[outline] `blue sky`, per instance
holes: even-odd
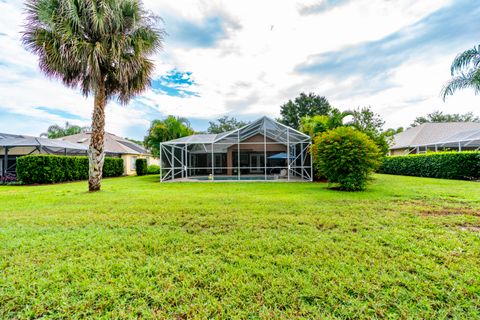
[[[183,72],[173,69],[165,74],[158,77],[152,81],[151,86],[152,91],[156,93],[180,98],[191,97],[199,97],[199,94],[197,92],[193,91],[196,85],[195,81],[192,78],[192,72]]]
[[[162,27],[167,31],[163,52],[151,57],[157,64],[151,88],[124,107],[112,100],[107,107],[106,129],[114,134],[142,139],[151,121],[171,114],[189,118],[195,130],[205,130],[209,121],[227,114],[243,120],[252,120],[263,115],[279,116],[280,105],[304,91],[325,95],[333,105],[342,109],[370,106],[385,118],[387,127],[406,126],[417,116],[436,110],[452,113],[472,111],[480,115],[480,98],[467,90],[443,102],[439,96],[442,85],[448,80],[450,63],[457,53],[480,43],[478,24],[480,20],[480,7],[477,0],[401,0],[397,1],[375,0],[357,0],[253,1],[145,0],[145,7],[163,18]],[[39,73],[37,58],[23,49],[19,39],[23,24],[22,1],[0,1],[0,44],[0,132],[20,133],[38,135],[51,124],[68,122],[84,126],[89,126],[93,100]]]

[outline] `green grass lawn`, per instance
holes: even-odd
[[[360,193],[346,193],[327,189],[326,183],[159,183],[157,176],[116,178],[104,180],[104,192],[86,194],[86,182],[45,186],[0,187],[0,318],[82,318],[89,317],[118,318],[337,318],[480,318],[480,183],[381,175],[376,175],[368,190]]]

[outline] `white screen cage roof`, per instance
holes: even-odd
[[[87,152],[88,146],[73,143],[66,141],[37,137],[21,135],[16,135],[6,134],[0,133],[0,148],[30,147],[45,148],[53,150],[66,150],[78,152]]]
[[[411,147],[424,147],[433,146],[451,148],[459,148],[457,147],[464,148],[468,147],[471,148],[480,148],[480,129],[475,129],[473,130],[469,130],[463,131],[450,135],[445,138],[434,141],[427,143],[414,145]]]
[[[213,144],[218,143],[222,144],[237,143],[238,140],[243,141],[248,139],[258,134],[264,135],[268,138],[276,142],[283,143],[294,143],[309,142],[311,141],[311,137],[276,121],[268,117],[265,116],[241,128],[234,130],[218,134],[196,134],[189,136],[164,142],[162,144],[167,145],[204,144]]]

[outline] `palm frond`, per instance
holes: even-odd
[[[152,62],[148,57],[162,48],[165,32],[157,27],[159,18],[143,9],[140,0],[26,0],[27,23],[22,36],[24,46],[39,57],[40,68],[47,76],[60,79],[67,86],[80,89],[85,96],[97,92],[101,86],[106,88],[107,98],[116,98],[123,104],[127,103],[134,95],[139,93],[149,86],[154,67]]]
[[[451,75],[454,76],[459,73],[463,73],[467,69],[470,67],[477,69],[480,65],[480,45],[463,52],[456,56],[451,66]]]
[[[475,94],[480,94],[480,70],[473,70],[465,74],[461,74],[454,77],[444,86],[441,92],[441,96],[445,102],[446,97],[461,89],[470,88],[474,89]]]

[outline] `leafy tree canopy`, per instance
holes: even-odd
[[[328,101],[325,97],[317,95],[313,93],[306,94],[302,93],[292,101],[290,100],[286,103],[282,105],[280,113],[281,115],[280,122],[286,125],[298,130],[300,127],[300,119],[306,116],[329,115],[332,108]]]
[[[27,21],[22,40],[27,49],[39,56],[39,68],[48,76],[59,79],[68,87],[79,88],[85,96],[102,93],[107,99],[116,97],[121,104],[127,104],[132,97],[141,92],[149,85],[154,66],[153,61],[147,57],[156,53],[161,48],[165,32],[157,27],[159,18],[143,8],[142,2],[137,0],[105,0],[101,1],[89,0],[78,1],[72,0],[27,0],[26,5]]]
[[[50,139],[54,139],[58,138],[72,135],[87,131],[90,129],[87,127],[82,127],[77,125],[73,125],[68,122],[66,122],[64,128],[60,125],[55,124],[48,127],[47,132],[42,133],[40,136],[42,137],[46,137]]]
[[[300,131],[310,135],[313,138],[323,132],[340,127],[347,126],[352,127],[364,133],[374,141],[380,150],[382,154],[387,155],[389,148],[389,143],[391,138],[391,134],[384,132],[382,128],[384,124],[384,122],[380,116],[372,111],[370,107],[364,107],[362,108],[358,108],[352,111],[343,111],[343,112],[336,108],[331,108],[327,115],[306,116],[301,119]],[[347,121],[346,117],[352,116],[352,120]]]
[[[389,128],[386,130],[385,130],[384,134],[388,137],[394,136],[396,134],[400,133],[404,131],[404,128],[402,127],[397,127],[399,128],[394,129],[396,128]]]
[[[144,140],[144,146],[148,148],[154,156],[159,156],[160,151],[159,147],[160,143],[171,140],[194,134],[194,130],[190,126],[189,121],[185,118],[177,117],[170,115],[166,119],[162,120],[153,120],[149,129],[147,135]]]
[[[233,117],[231,117],[225,116],[220,118],[213,122],[211,122],[210,120],[208,130],[207,128],[208,133],[215,134],[221,133],[229,131],[240,128],[250,123],[248,122],[240,121]]]
[[[476,116],[471,112],[463,114],[445,114],[440,111],[435,111],[424,116],[421,116],[416,118],[410,126],[413,127],[420,125],[424,123],[441,122],[441,123],[448,122],[480,122],[480,117]]]
[[[349,124],[356,129],[364,133],[372,139],[375,143],[379,149],[381,154],[384,155],[388,154],[390,141],[392,136],[383,131],[383,126],[385,122],[380,116],[380,115],[373,112],[370,107],[364,107],[362,108],[358,108],[352,111],[353,121]]]

